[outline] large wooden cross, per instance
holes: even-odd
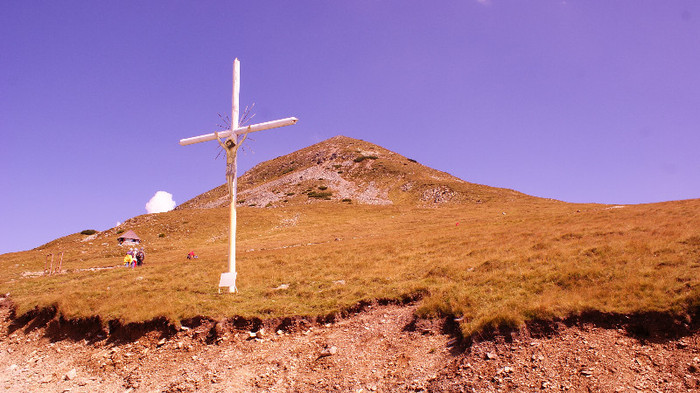
[[[226,174],[230,203],[230,226],[229,249],[229,271],[221,274],[219,288],[228,287],[230,292],[236,292],[236,208],[237,180],[237,151],[246,138],[248,133],[296,124],[298,119],[293,117],[245,126],[239,124],[240,63],[236,57],[233,66],[233,83],[232,104],[231,129],[184,139],[179,142],[183,146],[217,139],[227,154],[227,167]],[[220,138],[226,138],[223,143]]]

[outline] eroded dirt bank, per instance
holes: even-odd
[[[572,325],[552,324],[546,333],[524,330],[475,342],[463,349],[439,324],[413,320],[414,306],[387,305],[367,307],[365,311],[332,324],[310,326],[294,333],[266,331],[253,335],[249,331],[233,330],[210,322],[163,337],[163,331],[153,330],[134,340],[112,340],[98,336],[89,339],[67,338],[52,342],[45,325],[28,323],[19,328],[10,326],[9,307],[0,308],[0,388],[6,391],[73,392],[194,392],[238,392],[261,391],[281,392],[364,391],[524,391],[673,392],[700,391],[700,334],[697,330],[667,338],[634,333],[620,327],[581,322]]]

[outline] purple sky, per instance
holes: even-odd
[[[241,170],[339,134],[369,141],[471,182],[515,189],[529,194],[572,202],[641,203],[700,197],[700,1],[442,1],[294,1],[0,1],[0,253],[30,249],[53,239],[89,228],[104,230],[127,218],[145,213],[145,204],[159,189],[173,194],[177,204],[225,182],[223,158],[216,159],[218,144],[211,142],[181,148],[177,140],[217,130],[218,113],[230,113],[232,61],[241,59],[241,106],[255,103],[255,123],[294,115],[301,120],[295,126],[253,134],[238,162]]]

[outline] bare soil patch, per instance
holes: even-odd
[[[502,332],[461,344],[450,333],[452,322],[415,319],[413,305],[368,305],[363,310],[331,324],[295,322],[291,332],[272,331],[259,321],[231,321],[191,320],[189,328],[175,329],[157,321],[148,326],[133,327],[133,336],[106,337],[87,320],[75,324],[75,329],[84,331],[82,336],[75,330],[72,335],[64,323],[60,334],[46,315],[36,314],[32,320],[11,321],[8,300],[0,309],[0,388],[10,391],[109,392],[231,392],[268,391],[272,392],[379,391],[523,391],[670,392],[700,391],[700,333],[695,329],[674,332],[669,336],[658,330],[639,333],[614,321],[574,320],[530,327],[511,332]]]

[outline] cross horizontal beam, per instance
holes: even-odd
[[[243,127],[240,127],[233,130],[233,135],[239,135],[247,133],[282,127],[295,124],[299,120],[295,117],[290,117],[288,118],[265,122]],[[178,143],[183,146],[217,139],[217,133],[213,133],[182,139]],[[218,133],[218,138],[228,138],[231,134],[231,130],[224,130]]]

